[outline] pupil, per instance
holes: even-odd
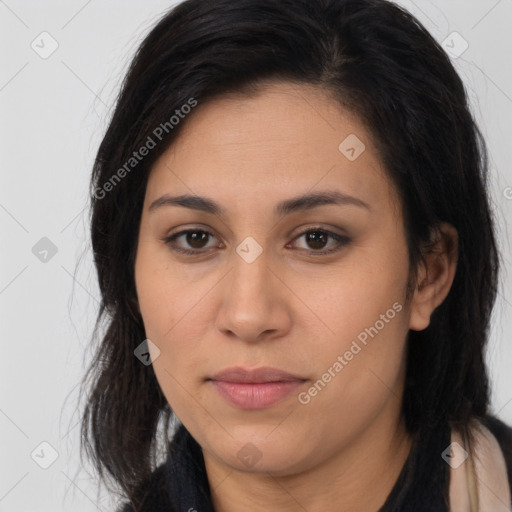
[[[203,232],[192,232],[187,234],[187,242],[191,246],[195,248],[201,248],[202,246],[202,242],[208,237],[207,233]]]
[[[307,238],[307,242],[312,248],[317,249],[322,249],[325,245],[327,242],[327,238],[325,234],[325,233],[314,231],[316,232],[311,232],[309,233]]]

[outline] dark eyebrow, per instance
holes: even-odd
[[[352,205],[371,210],[370,206],[362,200],[352,196],[346,195],[336,191],[326,191],[306,194],[283,201],[277,204],[274,210],[277,216],[284,216],[299,211],[312,209],[319,206],[332,204],[347,205]],[[221,217],[225,215],[225,211],[219,204],[208,198],[194,195],[189,195],[171,196],[166,194],[152,202],[149,208],[150,212],[163,206],[176,205],[213,214]]]
[[[284,216],[297,211],[312,209],[318,206],[334,204],[335,205],[352,205],[371,210],[369,205],[365,202],[358,198],[335,191],[325,191],[303,195],[283,201],[276,206],[275,211],[276,215],[280,216]]]

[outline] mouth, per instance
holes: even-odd
[[[262,409],[270,406],[282,400],[292,392],[302,385],[307,379],[292,374],[275,368],[265,367],[254,369],[246,369],[239,366],[221,371],[209,379],[216,390],[226,401],[237,408],[246,409]]]
[[[220,371],[208,380],[238,383],[245,383],[258,384],[276,382],[281,382],[304,381],[304,378],[273,367],[261,367],[254,369],[248,369],[241,367],[233,367]]]

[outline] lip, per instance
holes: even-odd
[[[272,367],[262,367],[255,369],[248,369],[240,367],[233,367],[222,371],[214,375],[210,380],[221,396],[234,406],[244,409],[263,409],[280,401],[304,383],[306,379]]]
[[[307,380],[301,377],[273,367],[262,367],[251,369],[240,367],[232,367],[221,371],[214,375],[210,380],[238,383],[263,383],[276,382],[299,381]]]

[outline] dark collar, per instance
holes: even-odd
[[[180,424],[170,445],[170,450],[166,465],[167,489],[173,512],[214,512],[209,487],[202,451],[199,445],[182,424]]]

